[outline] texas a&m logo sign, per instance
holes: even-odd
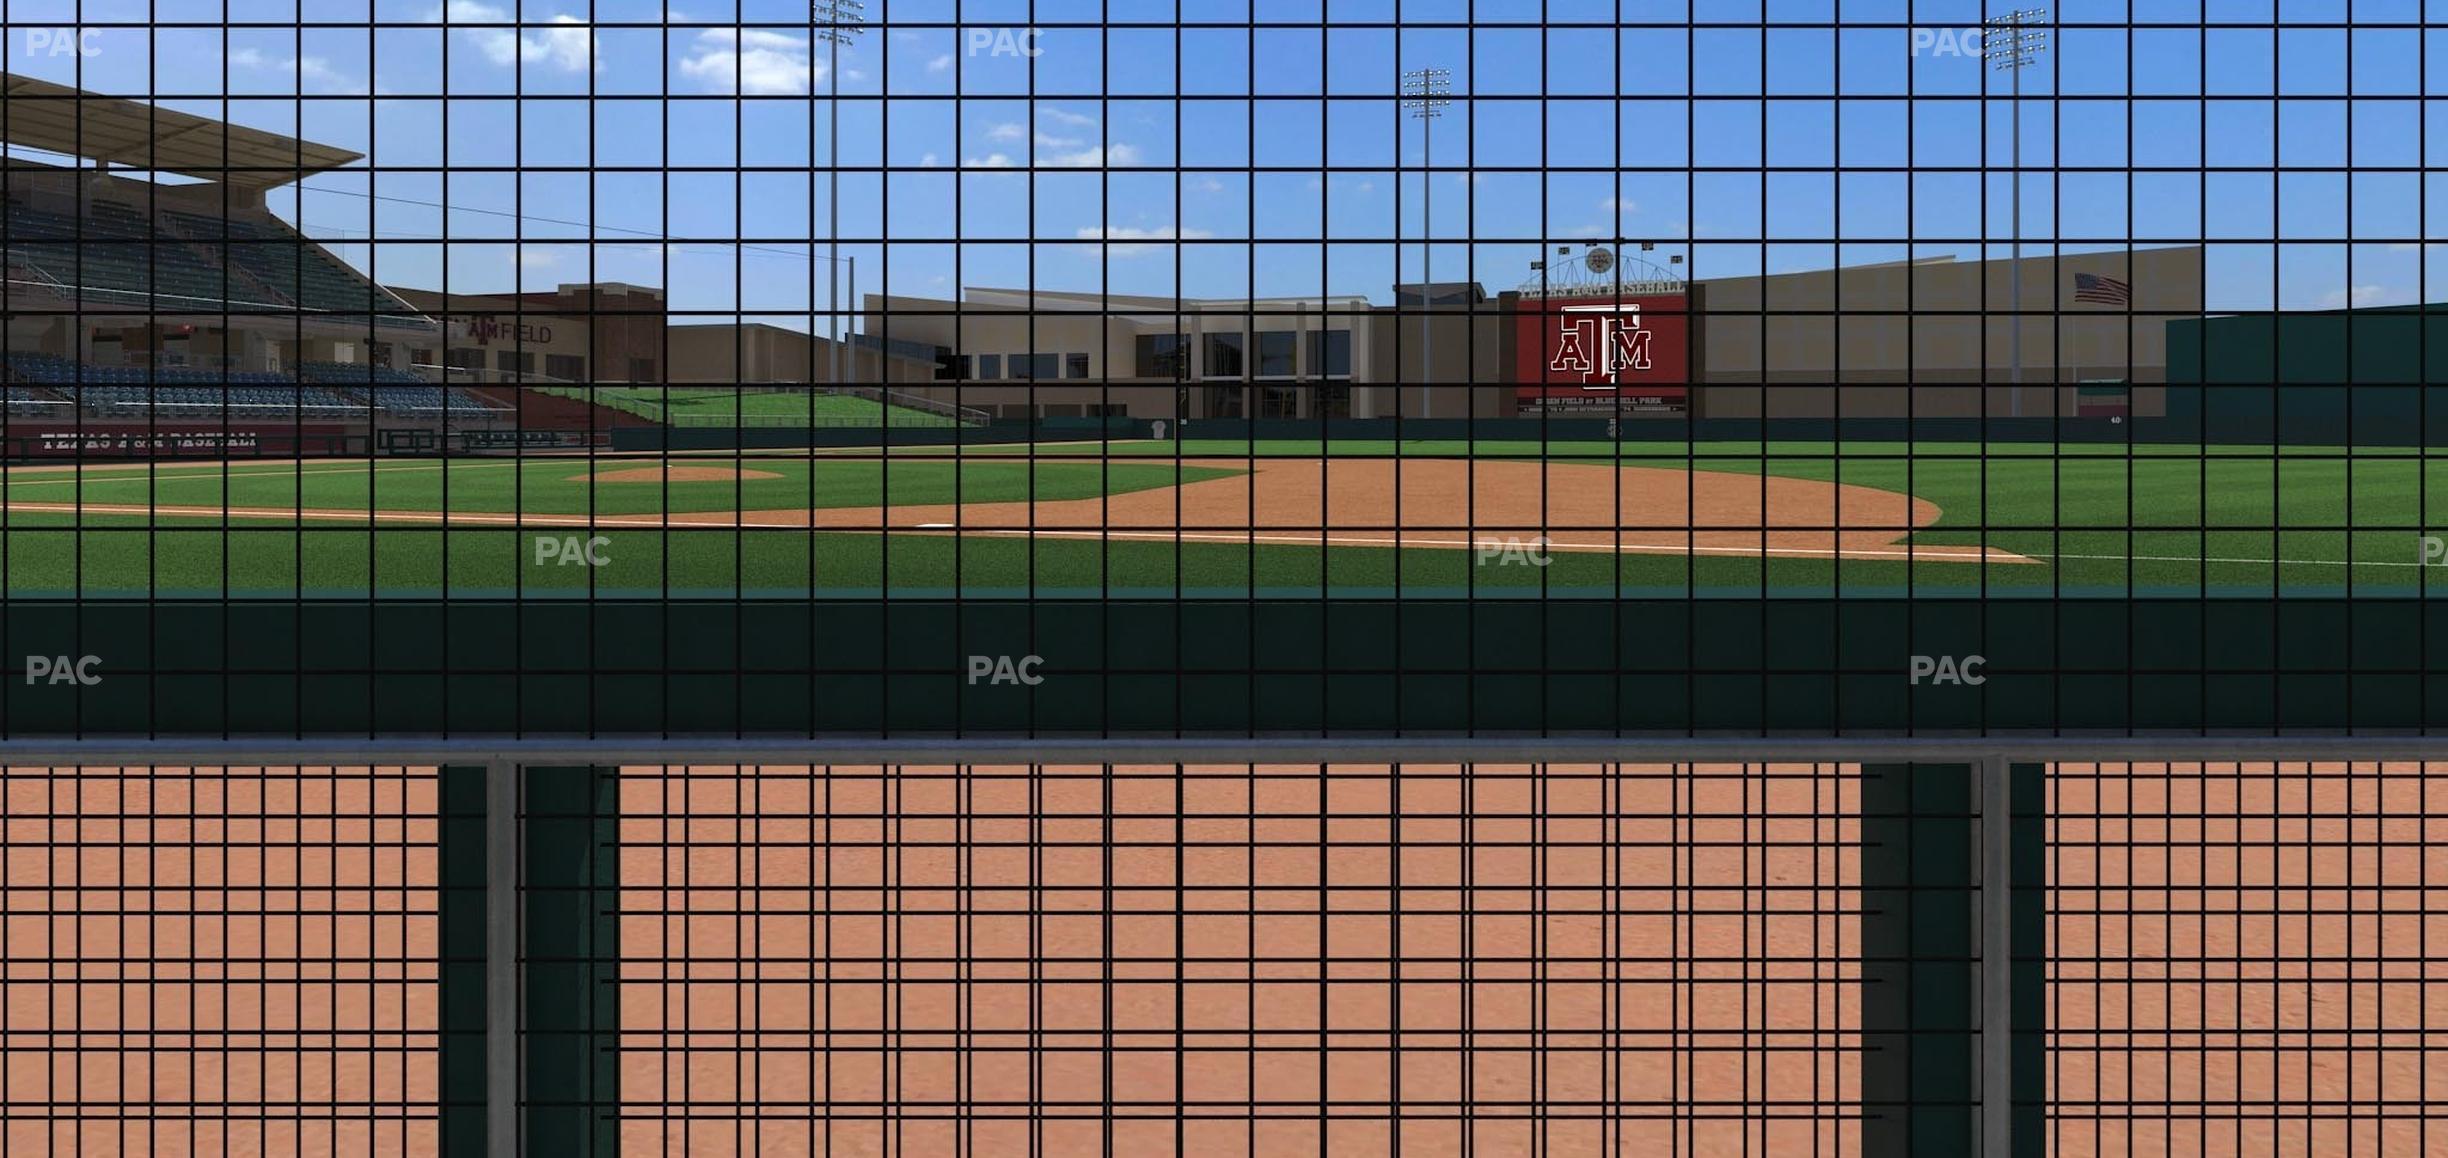
[[[1689,384],[1688,299],[1680,295],[1618,298],[1525,300],[1517,326],[1517,378],[1521,403],[1530,409],[1585,405],[1601,407],[1681,407]]]
[[[1562,311],[1566,316],[1557,331],[1556,349],[1548,365],[1548,381],[1577,379],[1585,385],[1595,381],[1618,385],[1625,374],[1653,371],[1654,332],[1642,328],[1638,304],[1620,306],[1566,306]]]

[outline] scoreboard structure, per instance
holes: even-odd
[[[1689,291],[1678,285],[1673,292],[1637,291],[1520,298],[1513,322],[1517,397],[1521,414],[1593,412],[1620,413],[1680,413],[1688,411],[1694,377],[1692,300]]]

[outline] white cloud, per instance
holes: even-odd
[[[827,63],[812,56],[807,38],[768,30],[711,28],[702,31],[680,66],[681,71],[716,92],[746,95],[806,95],[827,76]]]
[[[477,48],[492,64],[506,67],[521,63],[540,63],[568,72],[600,71],[602,64],[599,49],[590,25],[579,17],[563,14],[552,16],[545,27],[513,28],[516,19],[509,10],[478,0],[447,0],[444,7],[429,13],[428,22],[448,22],[454,24],[505,25],[458,30],[460,35]]]
[[[1225,189],[1223,183],[1212,177],[1207,177],[1196,184],[1195,188],[1201,192],[1211,194],[1221,194]]]
[[[1013,121],[994,125],[985,133],[988,139],[997,141],[1016,142],[1027,139],[1028,131],[1025,125]]]
[[[941,162],[938,154],[931,151],[923,154],[920,160],[920,166],[924,168],[933,168],[940,167]]]
[[[331,66],[325,58],[312,56],[300,58],[269,54],[251,46],[227,54],[227,62],[231,67],[296,77],[306,88],[352,95],[367,95],[367,87]]]
[[[1604,210],[1624,215],[1634,214],[1639,211],[1638,204],[1632,200],[1618,197],[1610,197],[1602,200],[1600,207]]]
[[[1016,167],[1016,162],[1006,154],[996,152],[982,158],[965,158],[962,163],[965,168],[1003,169]]]
[[[1041,156],[1039,163],[1047,167],[1070,168],[1088,168],[1132,166],[1141,163],[1142,154],[1136,147],[1126,144],[1115,144],[1109,148],[1093,146],[1074,152],[1056,152]]]
[[[1188,239],[1212,238],[1212,232],[1196,229],[1178,231],[1171,227],[1106,226],[1080,228],[1076,235],[1082,242],[1106,242],[1102,247],[1089,246],[1091,252],[1102,252],[1114,257],[1134,257],[1167,249],[1162,243]]]
[[[955,58],[951,54],[947,53],[938,56],[927,62],[926,69],[929,73],[941,73],[949,71],[953,66]]]
[[[1059,124],[1075,127],[1087,127],[1097,125],[1097,119],[1093,116],[1076,113],[1051,105],[1040,105],[1038,111],[1040,115]]]
[[[2331,291],[2322,298],[2321,309],[2339,309],[2377,304],[2388,292],[2384,287],[2377,285],[2360,285],[2352,287],[2351,295],[2344,289]]]

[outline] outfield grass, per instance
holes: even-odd
[[[536,530],[307,527],[247,520],[183,519],[87,514],[80,537],[68,516],[14,511],[0,547],[11,593],[228,594],[266,597],[532,593],[711,594],[786,597],[809,590],[1068,594],[1415,593],[1540,596],[1824,594],[2026,596],[2416,594],[2448,581],[2441,568],[2418,568],[2420,535],[2448,523],[2448,465],[2402,452],[2169,447],[1996,448],[1985,459],[1977,445],[1845,444],[1707,444],[1662,455],[1655,444],[1632,444],[1620,458],[1550,445],[1550,458],[1831,480],[1916,494],[1940,505],[1943,517],[1908,541],[1928,545],[1990,545],[2042,560],[2035,566],[1792,557],[1554,554],[1547,568],[1485,564],[1470,551],[1062,539],[751,530],[612,531],[600,570],[535,565]],[[1201,444],[1140,443],[1118,463],[1067,461],[1066,448],[1037,447],[1047,461],[749,459],[775,480],[588,485],[584,460],[455,460],[446,472],[436,463],[183,466],[93,469],[83,475],[13,475],[12,499],[198,505],[419,510],[450,510],[631,513],[953,502],[1092,497],[1231,473],[1146,460],[1151,453],[1230,457]],[[1297,454],[1302,444],[1241,444],[1243,455]],[[1479,444],[1480,454],[1520,453],[1518,444]]]
[[[958,424],[949,416],[855,396],[817,393],[802,390],[746,393],[731,387],[596,386],[592,397],[597,403],[676,425],[719,425],[745,418],[767,425],[784,425],[806,420],[812,425],[862,425],[904,427],[948,427]]]
[[[774,476],[704,481],[620,481],[598,477],[615,471],[657,468],[655,461],[507,458],[363,462],[247,463],[88,468],[78,472],[21,472],[9,476],[5,492],[11,503],[37,502],[409,512],[526,513],[558,515],[868,507],[876,506],[1094,498],[1229,476],[1233,470],[1158,462],[989,462],[754,459],[739,463],[745,472]],[[732,467],[733,460],[673,460],[672,468]]]

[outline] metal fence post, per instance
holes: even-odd
[[[485,767],[485,945],[486,1133],[485,1152],[489,1158],[515,1158],[519,1151],[522,1098],[519,1039],[522,1026],[520,991],[521,923],[519,888],[521,881],[519,765],[498,760]]]
[[[1991,755],[1978,764],[1979,836],[1979,938],[1980,1003],[1978,1068],[1980,1087],[1980,1153],[1994,1158],[2013,1154],[2014,996],[2013,939],[2014,825],[2011,763],[2003,756]]]

